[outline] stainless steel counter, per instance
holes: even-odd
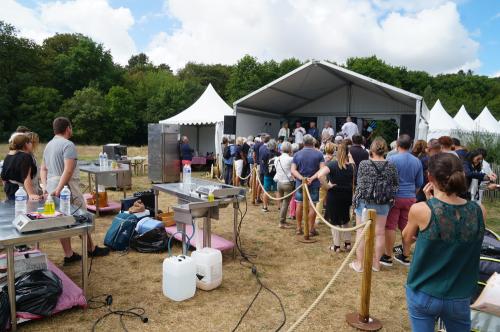
[[[233,217],[233,239],[235,246],[236,244],[238,213],[238,203],[246,199],[244,188],[236,187],[197,178],[192,178],[192,182],[189,188],[184,188],[183,183],[176,183],[154,184],[152,187],[155,193],[155,215],[157,215],[158,209],[158,196],[159,192],[163,192],[174,195],[178,198],[179,205],[172,207],[177,217],[175,217],[178,231],[183,231],[183,253],[187,253],[185,234],[186,225],[193,223],[193,218],[203,218],[204,224],[203,245],[211,247],[211,219],[219,219],[219,208],[223,208],[227,207],[232,203],[234,212]],[[208,201],[207,195],[210,190],[214,191],[216,198],[212,201]],[[235,247],[233,247],[233,259],[236,255]]]
[[[80,235],[82,242],[82,287],[85,297],[87,294],[87,274],[88,266],[87,233],[94,231],[94,221],[93,216],[85,211],[79,210],[75,214],[85,214],[90,217],[91,223],[76,224],[71,227],[63,227],[29,233],[19,233],[12,223],[15,217],[14,205],[14,201],[8,201],[4,202],[0,202],[0,248],[6,248],[7,252],[8,280],[8,289],[9,301],[11,309],[11,318],[12,330],[15,331],[17,327],[14,279],[15,274],[14,267],[14,246],[40,242],[42,241],[58,239]],[[43,206],[43,202],[35,201],[28,201],[28,212],[34,211]],[[55,199],[56,207],[58,209],[58,201]],[[72,211],[77,208],[79,207],[72,207]]]

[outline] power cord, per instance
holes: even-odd
[[[148,323],[148,318],[145,314],[145,309],[138,307],[134,307],[124,310],[115,310],[111,309],[113,301],[112,295],[108,294],[103,294],[91,298],[88,302],[89,306],[89,309],[97,309],[105,307],[108,311],[100,317],[95,321],[92,327],[92,332],[96,330],[97,325],[102,321],[109,316],[114,315],[118,315],[121,327],[122,327],[123,331],[128,332],[123,317],[135,317],[140,319],[144,323]]]
[[[257,256],[254,254],[247,254],[243,249],[241,245],[241,238],[240,238],[242,222],[247,213],[248,209],[248,203],[245,197],[245,211],[243,212],[240,207],[239,201],[237,201],[237,205],[240,216],[240,220],[237,229],[236,239],[235,240],[237,248],[242,258],[240,261],[240,264],[250,269],[252,273],[255,277],[259,285],[259,288],[234,328],[233,327],[232,332],[236,331],[245,317],[248,313],[258,297],[261,293],[263,289],[267,291],[276,298],[280,306],[283,317],[281,324],[275,330],[275,332],[280,331],[286,322],[286,312],[283,305],[281,298],[272,290],[263,283],[260,278],[257,268],[256,264],[250,259]],[[244,264],[245,261],[248,264]]]

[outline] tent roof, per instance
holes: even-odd
[[[448,114],[442,105],[439,99],[438,99],[435,104],[432,108],[430,112],[429,131],[449,130],[453,130],[460,129],[460,127],[456,121]]]
[[[325,61],[311,61],[240,99],[233,103],[234,108],[244,108],[284,115],[289,113],[316,100],[349,86],[355,86],[361,89],[394,101],[414,109],[416,100],[422,100],[421,96],[406,91]]]
[[[213,124],[224,121],[224,116],[229,115],[233,115],[233,109],[229,107],[226,103],[217,93],[211,84],[209,84],[201,96],[189,107],[180,113],[170,118],[159,121],[163,123],[185,125],[194,125]]]
[[[474,121],[470,116],[463,105],[462,105],[459,110],[457,114],[455,115],[454,119],[459,125],[460,126],[466,130],[470,130],[470,131],[474,130],[477,126],[478,125],[475,125]]]
[[[480,114],[473,122],[482,128],[486,131],[492,133],[500,134],[500,126],[499,122],[495,119],[487,107],[486,108],[486,105]]]

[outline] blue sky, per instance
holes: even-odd
[[[278,60],[293,56],[302,59],[330,59],[342,63],[348,56],[368,56],[374,54],[395,65],[404,65],[411,69],[424,69],[434,74],[472,68],[477,73],[491,76],[500,74],[500,0],[422,0],[416,1],[394,0],[300,0],[292,2],[285,0],[272,1],[258,0],[249,1],[237,0],[74,0],[60,1],[46,0],[3,0],[5,10],[0,11],[0,19],[10,22],[20,29],[22,35],[33,38],[39,42],[56,32],[81,32],[104,44],[113,54],[117,62],[124,63],[133,54],[144,51],[156,63],[167,63],[177,70],[188,61],[211,63],[233,63],[247,52],[263,60],[272,58]]]

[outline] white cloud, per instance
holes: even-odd
[[[494,78],[499,77],[500,79],[500,71],[496,71],[498,72],[492,74],[492,75],[489,76],[492,78]]]
[[[112,8],[106,0],[91,0],[55,1],[40,4],[34,9],[27,8],[13,0],[2,0],[2,9],[0,13],[0,19],[16,26],[20,31],[20,35],[33,39],[38,42],[56,33],[81,33],[90,37],[96,41],[104,44],[105,48],[110,49],[115,61],[125,64],[130,56],[136,52],[136,46],[128,31],[134,24],[134,18],[128,8]]]
[[[393,64],[404,65],[412,69],[428,70],[432,73],[453,71],[459,69],[476,69],[480,64],[478,58],[478,43],[474,41],[460,21],[460,17],[455,3],[442,0],[409,1],[387,0],[317,0],[313,2],[308,0],[231,0],[171,0],[164,3],[169,15],[180,22],[179,28],[171,33],[161,32],[153,37],[146,51],[154,63],[166,63],[176,69],[181,67],[188,61],[211,63],[234,63],[245,54],[251,54],[263,60],[270,59],[278,60],[292,56],[302,59],[327,59],[343,63],[347,57],[376,55]]]

